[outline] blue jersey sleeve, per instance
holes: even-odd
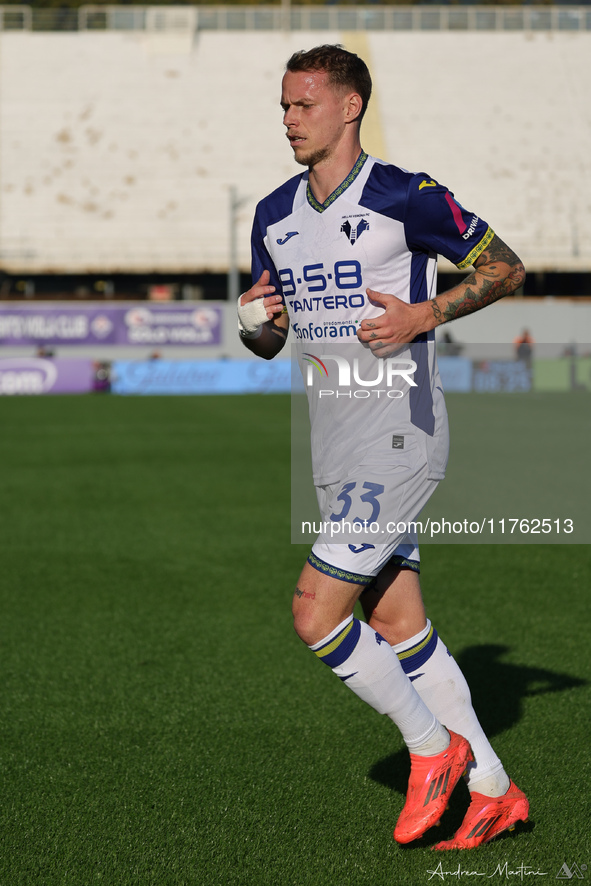
[[[494,233],[486,222],[459,204],[449,190],[424,174],[416,174],[410,181],[407,196],[404,221],[406,237],[409,248],[443,255],[461,269],[469,268],[482,253],[492,240]]]
[[[253,284],[257,282],[264,270],[268,270],[270,274],[270,284],[274,286],[277,294],[283,296],[282,284],[273,261],[265,244],[268,228],[279,220],[288,216],[292,210],[294,197],[303,175],[299,174],[288,181],[265,198],[257,205],[254,220],[251,239],[251,269]]]
[[[282,293],[281,283],[277,274],[275,266],[268,252],[264,242],[266,231],[262,219],[262,213],[259,205],[256,210],[251,237],[251,272],[253,285],[259,280],[264,270],[270,271],[270,284],[274,286],[278,294]]]

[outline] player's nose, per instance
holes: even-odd
[[[285,109],[283,118],[283,122],[286,127],[293,127],[296,123],[296,118],[293,106],[290,106]]]

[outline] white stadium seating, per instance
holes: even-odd
[[[0,31],[0,268],[21,273],[76,272],[227,271],[229,251],[229,192],[233,185],[242,201],[238,221],[239,263],[245,271],[249,265],[249,228],[256,201],[298,170],[283,135],[278,89],[285,60],[295,50],[326,42],[342,42],[365,57],[374,75],[375,94],[364,137],[365,147],[406,168],[425,171],[449,186],[465,206],[476,211],[521,254],[529,270],[589,270],[591,266],[591,32],[259,31],[198,30],[189,22],[168,29],[84,31],[70,32]]]

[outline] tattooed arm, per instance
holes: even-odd
[[[496,234],[486,249],[475,262],[473,272],[451,289],[426,302],[410,305],[391,295],[367,290],[371,301],[385,307],[385,312],[380,317],[362,322],[358,334],[360,341],[368,343],[377,356],[387,356],[390,345],[411,342],[419,334],[433,329],[443,323],[476,311],[517,290],[524,283],[525,271],[519,258]]]
[[[488,247],[479,257],[474,264],[474,271],[459,284],[448,291],[439,295],[429,303],[435,321],[432,328],[445,322],[473,312],[482,308],[505,296],[510,295],[523,285],[525,277],[525,270],[519,258],[496,234]]]

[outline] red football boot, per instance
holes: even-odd
[[[492,798],[475,792],[471,792],[471,802],[461,826],[451,840],[440,842],[431,848],[435,850],[471,849],[488,842],[502,832],[513,829],[517,821],[527,821],[529,804],[525,794],[511,781],[508,791],[500,797]]]
[[[410,753],[411,768],[405,805],[394,830],[394,839],[399,843],[408,843],[422,836],[427,830],[438,822],[445,810],[450,797],[468,762],[474,759],[468,740],[449,730],[450,744],[446,750],[434,756],[421,756]]]

